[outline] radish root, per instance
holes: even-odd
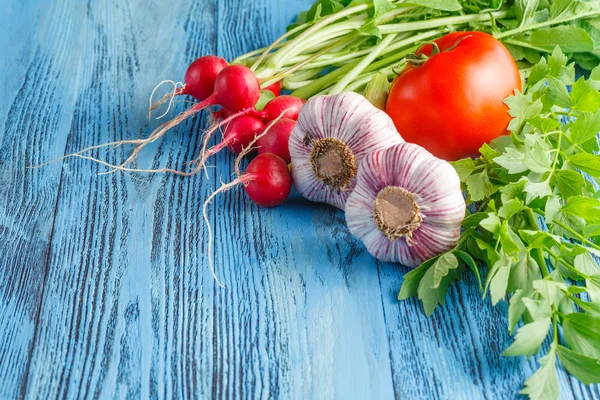
[[[208,257],[209,267],[211,271],[213,277],[217,284],[222,288],[226,288],[219,280],[216,275],[214,268],[213,260],[212,256],[213,248],[213,242],[211,226],[207,213],[207,206],[211,203],[215,196],[219,194],[227,191],[239,184],[243,184],[252,179],[252,177],[247,175],[248,176],[240,176],[231,182],[226,184],[221,181],[222,185],[211,194],[204,203],[202,212],[204,221],[206,225],[207,229],[208,239]]]
[[[261,137],[265,136],[274,125],[284,116],[288,109],[285,109],[279,116],[269,123],[265,129],[261,134],[255,136],[253,140],[244,148],[236,158],[234,166],[235,172],[238,177],[241,176],[240,165],[243,158],[247,155],[255,148],[253,147]]]
[[[162,80],[153,90],[149,99],[149,108],[147,112],[147,118],[151,120],[151,114],[154,109],[168,101],[169,101],[167,110],[160,116],[155,119],[160,119],[164,117],[170,110],[174,103],[174,98],[178,95],[182,94],[186,85],[181,82],[175,82],[171,80]],[[155,93],[157,89],[165,83],[169,83],[173,85],[173,91],[166,94],[159,100],[155,103],[152,102]]]
[[[69,158],[74,157],[85,158],[81,156],[85,153],[97,149],[113,146],[116,148],[122,145],[127,144],[139,144],[143,143],[148,139],[133,139],[131,140],[126,140],[106,143],[98,145],[91,146],[74,153],[67,154],[52,160],[43,163],[38,165],[32,166],[28,166],[25,168],[32,169],[38,169],[59,161]]]

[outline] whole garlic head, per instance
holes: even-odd
[[[355,186],[357,173],[361,161],[367,154],[404,142],[388,115],[375,107],[361,95],[351,92],[334,95],[314,97],[305,104],[299,115],[298,122],[290,137],[289,146],[292,163],[292,174],[295,186],[302,196],[312,201],[326,203],[342,209]]]

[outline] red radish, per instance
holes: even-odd
[[[248,108],[254,107],[260,98],[260,85],[254,72],[247,67],[240,65],[232,65],[225,68],[220,72],[215,81],[213,94],[210,95],[206,100],[195,106],[198,110],[209,106],[218,104],[230,111],[234,112],[238,112]]]
[[[265,126],[261,120],[250,115],[242,115],[233,118],[224,128],[223,137],[222,141],[209,149],[204,156],[204,160],[215,154],[227,146],[234,154],[239,154],[254,139],[256,135],[264,130]]]
[[[261,120],[255,117],[248,115],[243,115],[232,120],[224,129],[224,138],[222,141],[228,148],[232,152],[236,154],[240,154],[245,146],[246,148],[250,142],[261,132],[265,129],[265,126]]]
[[[279,81],[275,83],[264,89],[270,91],[277,97],[278,96],[280,96],[281,92],[282,85],[281,81]]]
[[[186,71],[184,80],[185,84],[181,89],[181,94],[189,94],[200,102],[206,99],[213,93],[216,79],[219,73],[228,66],[227,62],[223,59],[216,56],[207,55],[199,58],[192,62]]]
[[[288,165],[291,161],[289,149],[289,137],[296,124],[296,121],[286,118],[282,118],[273,124],[265,135],[261,135],[257,142],[258,146],[258,154],[270,153],[274,154],[282,158]]]
[[[188,67],[186,71],[184,80],[185,84],[178,89],[175,83],[176,88],[172,93],[168,93],[150,107],[149,112],[168,100],[181,95],[190,95],[200,102],[206,99],[213,93],[217,75],[229,64],[223,59],[216,56],[207,55],[194,60]],[[171,81],[163,81],[154,89],[153,93],[162,83]],[[152,101],[152,95],[150,101]]]
[[[180,175],[188,176],[198,172],[205,162],[206,158],[217,151],[207,153],[208,144],[213,134],[221,127],[232,121],[236,118],[245,115],[249,115],[267,122],[271,122],[279,115],[294,119],[298,117],[298,113],[304,103],[301,99],[291,96],[279,96],[267,103],[263,111],[256,111],[255,106],[260,97],[260,86],[257,78],[253,71],[243,65],[231,65],[224,68],[216,77],[213,92],[208,98],[180,114],[170,121],[166,122],[153,131],[146,139],[123,141],[104,144],[85,149],[69,156],[77,156],[91,149],[114,145],[119,145],[128,143],[137,145],[127,159],[119,165],[113,167],[113,171],[122,170],[133,170],[124,168],[136,158],[137,154],[146,146],[162,137],[168,130],[176,126],[189,117],[212,105],[221,105],[222,109],[219,113],[223,115],[229,115],[221,122],[214,125],[205,133],[201,153],[191,164],[196,164],[197,167],[194,172],[181,172]],[[165,169],[160,169],[155,171],[164,173]],[[167,168],[166,172],[175,172]],[[254,132],[250,129],[249,136]],[[152,170],[145,170],[145,172],[152,172]],[[226,143],[222,148],[230,143]]]
[[[226,67],[217,75],[214,86],[214,91],[209,97],[180,114],[176,117],[155,129],[148,138],[144,140],[134,149],[132,153],[119,167],[123,167],[131,162],[144,147],[148,144],[155,141],[161,137],[170,129],[209,106],[220,105],[229,111],[239,113],[238,116],[249,112],[259,100],[260,96],[260,85],[254,72],[247,67],[240,65],[231,65]],[[204,144],[203,153],[210,136],[207,132]],[[233,116],[224,120],[223,123],[229,122]]]
[[[258,156],[250,162],[245,172],[240,178],[244,184],[244,188],[249,197],[257,204],[264,207],[274,207],[284,202],[287,198],[291,190],[292,184],[291,176],[286,162],[281,157],[269,153],[265,153]]]
[[[244,174],[239,174],[239,164],[243,156],[251,150],[252,142],[249,147],[239,155],[236,161],[236,168],[237,178],[230,183],[224,184],[210,195],[205,202],[203,206],[203,218],[207,226],[208,238],[208,256],[209,266],[213,276],[218,285],[224,287],[217,278],[214,270],[212,256],[212,237],[211,228],[207,213],[207,207],[217,194],[227,191],[242,183],[247,194],[255,203],[261,206],[268,207],[274,207],[284,202],[290,193],[292,185],[292,177],[285,161],[273,154],[262,154],[258,156],[250,162]]]
[[[304,100],[294,96],[288,95],[282,95],[273,99],[267,103],[263,111],[249,110],[247,112],[256,117],[263,119],[266,124],[278,117],[283,111],[287,111],[283,118],[288,118],[293,120],[297,120],[300,110],[305,103]],[[225,119],[233,114],[224,108],[212,114],[219,119]]]
[[[237,154],[241,153],[252,144],[259,140],[263,136],[269,134],[270,130],[283,118],[284,110],[281,115],[271,122],[265,127],[261,120],[251,115],[236,115],[229,117],[219,124],[212,127],[205,135],[204,145],[199,156],[189,165],[195,165],[198,172],[201,169],[209,158],[227,146],[233,152]],[[225,125],[223,140],[209,149],[206,149],[208,139],[216,131],[218,127]]]
[[[266,123],[270,122],[286,111],[284,118],[288,118],[297,121],[300,110],[304,106],[305,101],[297,97],[289,95],[282,95],[271,100],[260,114]]]
[[[289,95],[285,95],[274,98],[267,103],[263,111],[258,111],[253,108],[248,108],[230,116],[218,124],[213,126],[210,130],[205,133],[201,155],[199,158],[206,160],[207,156],[202,156],[207,154],[208,142],[216,130],[230,121],[234,118],[241,115],[251,115],[255,117],[260,118],[266,123],[271,122],[278,118],[288,118],[293,120],[297,120],[300,110],[305,103],[302,99]]]

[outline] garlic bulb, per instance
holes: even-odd
[[[465,202],[460,186],[460,180],[454,168],[447,162],[437,158],[418,145],[407,143],[403,143],[386,149],[373,152],[366,156],[359,167],[357,184],[346,204],[346,217],[348,226],[352,234],[363,241],[369,252],[378,259],[387,262],[396,262],[413,267],[435,256],[453,248],[459,240],[461,224],[465,216]]]
[[[344,209],[346,201],[356,183],[356,176],[359,164],[364,156],[375,150],[382,149],[404,142],[389,116],[375,107],[361,95],[350,92],[335,95],[314,97],[305,104],[299,115],[298,122],[290,137],[289,144],[294,184],[301,195],[310,200],[325,203]]]

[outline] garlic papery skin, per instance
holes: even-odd
[[[404,143],[389,148],[372,152],[364,158],[359,166],[357,183],[346,204],[346,219],[350,232],[364,243],[367,249],[373,256],[382,261],[400,263],[410,267],[414,267],[431,258],[455,247],[460,237],[461,224],[465,216],[466,206],[460,184],[460,180],[454,168],[447,162],[437,158],[419,145]]]
[[[309,200],[329,204],[342,209],[355,185],[358,167],[362,159],[369,153],[404,142],[388,115],[375,107],[361,95],[351,92],[347,92],[335,95],[313,97],[305,104],[300,112],[297,124],[290,136],[289,144],[294,184],[301,195]]]

